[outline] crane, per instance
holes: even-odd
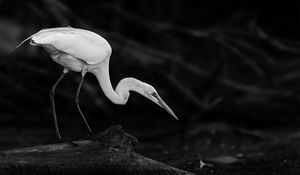
[[[166,110],[173,117],[178,120],[178,118],[168,105],[163,101],[153,86],[134,78],[128,77],[121,80],[119,82],[114,90],[111,83],[109,73],[109,62],[112,51],[110,44],[102,37],[96,33],[88,30],[78,28],[66,27],[57,27],[55,28],[51,28],[43,29],[32,35],[20,43],[16,48],[20,46],[28,40],[30,40],[30,44],[34,46],[42,46],[50,55],[53,60],[64,67],[62,74],[59,77],[52,87],[50,93],[50,97],[56,134],[59,140],[61,140],[61,136],[58,125],[54,99],[55,91],[57,86],[69,71],[81,72],[81,79],[76,92],[75,102],[79,112],[87,128],[92,135],[93,133],[79,105],[79,95],[84,79],[86,73],[89,72],[95,75],[106,97],[115,104],[122,105],[126,104],[130,95],[130,91],[136,92],[145,97]]]

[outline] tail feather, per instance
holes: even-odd
[[[30,36],[24,40],[13,49],[8,53],[11,54],[13,52],[27,41],[32,38],[33,35]]]

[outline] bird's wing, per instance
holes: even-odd
[[[69,54],[74,57],[82,60],[89,64],[97,64],[105,59],[110,56],[111,52],[111,48],[108,42],[104,38],[97,34],[93,32],[81,29],[72,28],[68,27],[57,28],[45,29],[40,31],[32,36],[32,44],[37,45],[50,45],[59,51]]]

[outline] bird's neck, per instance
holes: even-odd
[[[113,103],[123,105],[121,104],[126,104],[128,98],[123,96],[123,94],[119,94],[115,91],[114,90],[111,83],[109,73],[109,64],[107,59],[107,62],[100,63],[95,69],[90,70],[91,74],[92,72],[96,77],[106,97],[110,99]]]

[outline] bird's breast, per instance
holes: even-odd
[[[83,67],[85,63],[81,60],[73,57],[73,56],[66,54],[61,54],[61,53],[57,55],[53,55],[51,56],[54,61],[63,66],[63,67],[76,72],[81,72]]]

